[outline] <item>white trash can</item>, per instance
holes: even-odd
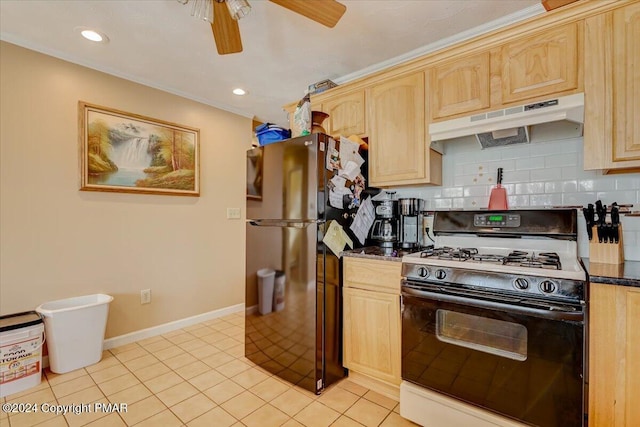
[[[44,317],[44,323],[48,344],[50,369],[55,373],[64,373],[94,364],[101,361],[109,304],[113,299],[112,295],[96,294],[53,301],[45,303],[35,309]]]
[[[258,310],[260,314],[264,315],[272,312],[274,286],[275,270],[267,268],[257,270],[258,282]]]
[[[273,311],[282,311],[285,306],[285,276],[284,271],[276,270],[274,282],[273,301]]]
[[[22,391],[40,384],[42,376],[41,372],[42,366],[42,350],[44,327],[41,316],[33,310],[4,316],[0,316],[0,397],[2,397]]]

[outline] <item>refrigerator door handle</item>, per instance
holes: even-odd
[[[320,224],[325,222],[325,220],[315,219],[303,220],[295,219],[297,220],[285,219],[254,219],[246,221],[252,226],[265,227],[280,227],[297,228],[301,229],[306,227],[312,224]]]

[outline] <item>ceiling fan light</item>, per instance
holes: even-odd
[[[225,0],[226,4],[233,19],[238,20],[244,17],[250,13],[251,7],[247,1],[248,0]]]
[[[212,0],[193,0],[192,3],[191,15],[199,19],[201,19],[211,23],[213,23],[213,7]]]

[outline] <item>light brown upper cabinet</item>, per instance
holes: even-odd
[[[461,53],[453,59],[437,64],[429,68],[431,119],[437,121],[457,116],[467,115],[511,105],[537,101],[554,96],[582,91],[582,78],[580,68],[582,41],[581,35],[582,28],[580,23],[574,22],[544,32],[517,38],[489,49],[473,53]]]
[[[473,112],[490,107],[490,56],[489,51],[474,55],[469,56],[438,65],[429,70],[430,87],[431,117],[435,120],[460,114]]]
[[[640,167],[640,26],[640,4],[635,4],[613,12],[613,71],[614,85],[613,89],[614,99],[614,140],[613,161],[630,161],[635,160]]]
[[[440,154],[430,149],[426,131],[425,108],[425,72],[420,71],[383,80],[374,84],[366,89],[367,109],[367,123],[369,139],[369,185],[381,187],[408,184],[440,184],[442,173],[441,165],[442,159]]]
[[[501,103],[506,104],[552,95],[577,89],[580,81],[578,23],[573,23],[504,44],[500,49],[500,59]]]
[[[323,100],[322,103],[322,111],[330,115],[323,125],[328,134],[336,137],[340,135],[347,137],[354,134],[361,136],[365,136],[365,95],[364,90],[359,90],[354,92],[343,94]]]
[[[640,3],[635,2],[624,7],[586,19],[585,24],[585,117],[584,140],[584,169],[601,169],[607,172],[640,172],[640,93]]]

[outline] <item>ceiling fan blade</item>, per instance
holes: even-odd
[[[346,10],[346,6],[334,0],[269,0],[296,13],[300,14],[325,26],[332,28],[336,25]]]
[[[220,55],[242,52],[242,45],[238,22],[231,17],[227,6],[224,2],[220,2],[215,0],[211,0],[214,7],[214,20],[211,25],[217,50]]]

